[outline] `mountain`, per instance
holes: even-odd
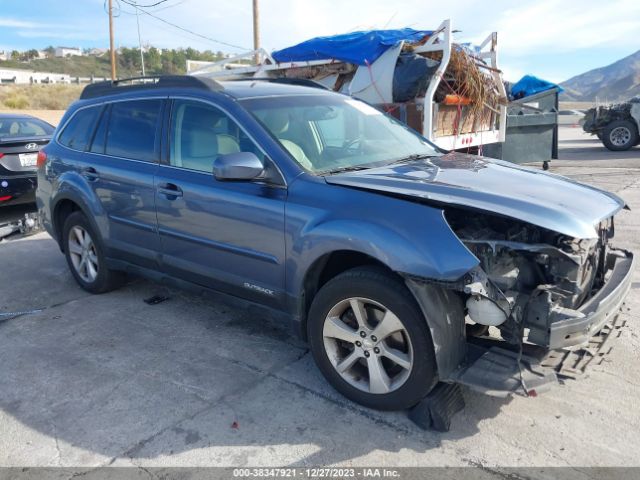
[[[640,94],[640,50],[605,67],[597,68],[571,78],[560,85],[566,90],[559,99],[566,101],[595,101],[596,97],[601,101],[623,101]]]

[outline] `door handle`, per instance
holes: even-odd
[[[158,193],[166,196],[170,200],[174,200],[178,197],[182,197],[183,193],[182,189],[176,185],[172,183],[165,183],[158,185]]]
[[[86,179],[90,181],[94,181],[98,179],[99,175],[96,169],[92,167],[87,167],[82,170],[82,174]]]

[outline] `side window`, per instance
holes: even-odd
[[[224,112],[210,105],[199,102],[184,100],[175,100],[171,118],[170,139],[170,164],[173,166],[210,173],[212,172],[213,162],[218,155],[240,152],[252,152],[266,163],[265,155]]]
[[[105,150],[106,136],[108,127],[110,111],[110,105],[107,105],[104,109],[103,113],[99,120],[99,122],[94,134],[93,140],[91,146],[89,150],[90,152],[104,154]]]
[[[84,151],[89,143],[97,120],[101,110],[102,106],[95,106],[86,108],[79,110],[75,113],[58,138],[58,142],[63,145],[76,150]]]
[[[162,100],[155,99],[151,100],[135,100],[112,103],[107,130],[105,153],[109,155],[151,162],[157,161],[158,155],[158,150],[156,146],[156,132],[161,110]]]

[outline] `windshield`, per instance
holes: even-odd
[[[15,138],[37,136],[47,136],[52,134],[54,130],[52,126],[42,121],[35,119],[14,117],[10,118],[0,118],[0,138]]]
[[[303,168],[317,174],[328,173],[350,169],[367,168],[384,165],[410,157],[432,156],[439,155],[438,151],[422,137],[401,123],[363,102],[341,95],[304,95],[296,96],[243,99],[242,104],[257,117],[270,132]]]

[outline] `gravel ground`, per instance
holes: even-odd
[[[0,243],[2,270],[0,312],[28,312],[24,315],[0,317],[0,466],[70,466],[88,468],[105,465],[134,466],[281,466],[285,465],[412,466],[640,466],[640,420],[636,404],[640,393],[640,329],[635,312],[640,311],[640,280],[636,271],[625,314],[628,324],[609,358],[578,381],[569,381],[536,398],[497,399],[465,391],[466,408],[454,418],[449,433],[424,432],[412,424],[403,412],[385,413],[368,410],[342,398],[327,385],[314,366],[308,349],[284,329],[252,311],[230,308],[214,299],[180,292],[139,280],[113,293],[91,297],[76,286],[55,243],[43,233]],[[561,160],[551,162],[551,171],[618,192],[633,210],[621,212],[617,225],[617,244],[639,252],[640,230],[640,149],[614,154],[576,129],[561,129]],[[155,294],[167,295],[168,301],[148,306],[143,300]]]

